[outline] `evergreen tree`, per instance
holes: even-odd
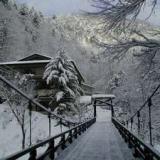
[[[20,7],[19,13],[23,16],[28,16],[29,14],[29,10],[26,4],[22,4],[21,9]]]
[[[31,9],[29,11],[29,16],[32,17],[33,17],[34,13],[36,12],[34,8],[35,7],[31,7]]]
[[[38,28],[40,25],[42,14],[40,15],[41,14],[36,12],[33,14],[32,21],[34,26]]]
[[[50,62],[46,67],[46,69],[44,73],[44,77],[42,78],[46,79],[47,84],[53,86],[54,93],[52,96],[52,100],[50,104],[54,106],[53,110],[55,111],[59,114],[66,114],[70,113],[74,114],[78,113],[78,109],[76,105],[76,99],[79,95],[83,94],[83,92],[81,88],[78,80],[78,76],[73,65],[72,61],[68,59],[64,52],[60,52],[58,56],[50,61]]]
[[[9,1],[10,0],[0,0],[0,2],[1,2],[5,5],[7,5]]]

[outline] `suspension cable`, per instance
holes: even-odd
[[[160,84],[159,84],[149,97],[147,99],[141,107],[125,122],[127,122],[132,119],[137,115],[137,113],[141,111],[151,99],[153,97],[160,87]]]

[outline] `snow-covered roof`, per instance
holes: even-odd
[[[30,55],[21,59],[17,60],[20,61],[24,61],[37,60],[48,60],[52,59],[52,57],[44,55],[38,54],[34,54]]]
[[[4,62],[0,63],[0,65],[13,65],[26,64],[35,64],[48,63],[51,61],[49,60],[34,60],[32,61],[18,61]]]
[[[96,94],[92,95],[93,100],[94,99],[99,98],[115,98],[115,95],[109,94]]]

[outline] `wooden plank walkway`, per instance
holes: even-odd
[[[127,145],[124,141],[119,134],[117,130],[111,122],[110,119],[110,112],[108,115],[108,112],[101,109],[98,109],[98,113],[97,122],[92,126],[88,129],[88,131],[81,136],[76,140],[58,156],[56,160],[132,160],[136,159],[132,156],[131,150],[127,147]]]

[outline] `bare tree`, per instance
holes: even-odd
[[[3,91],[4,95],[6,98],[10,108],[18,123],[21,128],[22,134],[22,149],[26,148],[25,147],[26,132],[27,130],[26,125],[28,114],[28,103],[29,103],[27,99],[23,98],[20,94],[13,90],[5,86],[4,88],[3,86]],[[34,83],[32,79],[31,80],[31,75],[27,74],[23,75],[17,74],[15,78],[15,80],[13,80],[13,83],[20,89],[31,96],[32,98],[34,94],[33,90],[34,84]]]

